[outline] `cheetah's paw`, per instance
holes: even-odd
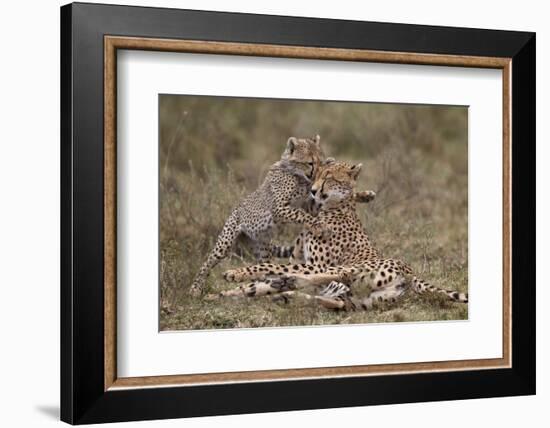
[[[280,292],[283,292],[296,289],[296,278],[289,276],[283,275],[278,277],[269,278],[270,286],[276,289]]]
[[[247,279],[246,277],[246,273],[241,269],[231,269],[224,272],[223,275],[224,280],[228,281],[229,282],[240,282]]]
[[[377,193],[371,190],[356,192],[355,197],[356,202],[363,203],[367,203],[375,199]]]

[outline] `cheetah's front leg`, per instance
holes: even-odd
[[[302,273],[306,275],[311,275],[322,272],[320,268],[309,264],[283,264],[261,263],[255,265],[228,270],[223,273],[223,278],[229,282],[241,282],[251,280],[260,280],[265,278],[268,276],[293,276]]]
[[[228,270],[223,273],[223,277],[226,281],[231,282],[241,282],[255,280],[260,280],[264,279],[269,271],[264,270],[264,266],[268,268],[268,263],[261,263],[261,264],[233,269]],[[272,271],[274,275],[274,271]]]

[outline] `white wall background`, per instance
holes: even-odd
[[[58,425],[59,387],[59,65],[59,6],[64,3],[57,0],[4,2],[0,8],[1,53],[0,78],[0,308],[0,425],[10,427],[40,427]],[[550,296],[542,270],[550,258],[550,248],[542,241],[550,239],[550,227],[544,220],[550,218],[550,204],[546,184],[550,183],[549,116],[549,75],[550,29],[547,22],[548,14],[543,1],[463,1],[450,3],[424,0],[409,1],[361,2],[350,0],[331,2],[283,0],[260,2],[241,0],[189,0],[124,1],[128,4],[288,15],[533,31],[537,31],[537,158],[537,242],[538,396],[342,409],[146,422],[140,426],[230,427],[283,426],[337,426],[351,424],[378,426],[466,427],[487,424],[501,428],[524,425],[543,426],[550,420],[545,407],[550,401],[549,336],[549,318],[544,303]]]

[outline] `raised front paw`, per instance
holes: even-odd
[[[269,281],[269,285],[273,288],[277,289],[279,292],[283,292],[297,289],[296,288],[296,278],[291,276],[281,275],[283,276],[273,277],[266,280]]]
[[[365,190],[367,191],[356,192],[355,195],[355,200],[360,203],[367,203],[375,199],[377,193],[371,190]]]

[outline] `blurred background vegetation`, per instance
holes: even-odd
[[[468,130],[467,107],[234,98],[174,95],[161,95],[159,99],[160,117],[160,258],[161,300],[160,325],[162,330],[214,328],[232,328],[347,323],[467,319],[467,305],[457,305],[438,298],[408,297],[400,304],[367,312],[343,313],[274,303],[267,299],[251,299],[240,301],[208,302],[188,296],[186,292],[205,257],[212,248],[225,220],[239,200],[261,183],[270,165],[279,159],[289,136],[303,137],[319,134],[326,155],[337,159],[364,163],[358,190],[371,189],[378,193],[375,201],[357,206],[365,227],[374,244],[386,256],[404,259],[427,280],[441,287],[467,292]],[[207,284],[210,292],[232,287],[220,277],[224,269],[254,262],[246,248],[238,247],[232,257],[213,270]],[[295,225],[282,229],[278,241],[289,244],[299,229]]]

